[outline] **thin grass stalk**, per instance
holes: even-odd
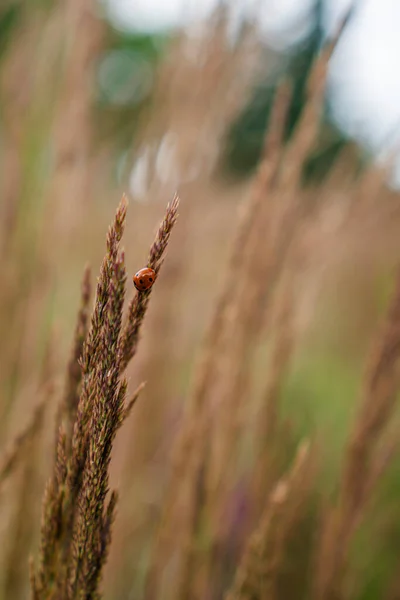
[[[181,546],[184,550],[182,570],[178,578],[177,597],[186,598],[190,581],[191,540],[197,527],[196,523],[199,513],[196,500],[199,480],[206,449],[212,412],[209,397],[220,371],[219,358],[222,343],[226,335],[226,328],[231,318],[231,308],[239,273],[245,268],[245,249],[248,245],[258,215],[265,198],[261,191],[276,173],[278,158],[280,154],[280,143],[289,97],[289,89],[285,84],[278,93],[273,112],[272,125],[265,140],[265,157],[260,166],[252,191],[242,206],[223,285],[215,307],[208,332],[206,336],[190,395],[189,412],[185,420],[175,449],[166,508],[164,512],[159,544],[167,546],[172,532],[168,528],[176,522],[170,512],[172,503],[176,504],[176,489],[182,490],[179,508],[182,536]],[[184,520],[186,524],[182,523],[182,508],[184,512]]]
[[[400,597],[400,564],[398,560],[395,568],[394,575],[389,583],[388,587],[384,596],[383,595],[384,600],[398,600]]]
[[[0,491],[4,483],[14,471],[18,465],[20,460],[24,453],[24,449],[31,439],[37,435],[37,433],[40,429],[44,412],[49,400],[47,395],[38,405],[26,427],[18,434],[10,444],[10,447],[3,452],[3,454],[0,465]]]
[[[274,334],[273,345],[268,367],[268,374],[260,408],[257,417],[255,437],[257,445],[257,454],[252,481],[252,493],[253,511],[256,515],[260,514],[258,508],[276,479],[276,471],[280,462],[279,449],[285,445],[285,438],[280,428],[279,411],[282,390],[291,361],[295,343],[294,321],[295,303],[295,293],[297,278],[295,274],[300,262],[296,261],[286,269],[281,286],[278,291],[276,301],[276,313],[274,322],[272,326]]]
[[[122,597],[132,593],[140,594],[139,588],[144,585],[146,597],[151,598],[158,581],[149,572],[154,557],[146,562],[146,573],[143,577],[136,556],[151,554],[153,541],[158,532],[159,517],[165,503],[164,494],[168,472],[160,470],[160,476],[154,480],[154,468],[158,469],[162,456],[168,455],[175,442],[175,437],[165,425],[177,408],[176,403],[177,391],[180,386],[180,379],[176,375],[177,359],[181,352],[178,323],[182,323],[182,284],[191,258],[188,252],[188,226],[193,223],[194,199],[186,206],[174,238],[174,247],[170,250],[167,261],[163,268],[163,277],[157,284],[158,295],[148,319],[145,351],[141,350],[142,364],[140,375],[146,382],[146,397],[150,402],[145,401],[140,404],[131,429],[125,428],[125,439],[131,438],[135,440],[135,451],[126,456],[119,476],[122,482],[120,511],[129,514],[129,525],[122,521],[117,525],[114,535],[114,545],[111,559],[115,563],[108,568],[110,575],[106,587]],[[132,505],[131,495],[139,477],[142,487],[151,486],[155,495],[161,499],[156,512],[143,510],[142,504]],[[120,569],[127,573],[127,577],[119,577]],[[132,559],[137,567],[132,569]],[[152,423],[151,429],[146,425]],[[174,340],[173,348],[170,340]]]
[[[348,19],[347,17],[331,42],[326,45],[312,68],[307,89],[307,98],[300,120],[283,156],[280,169],[273,180],[269,193],[273,196],[272,209],[265,202],[263,214],[259,216],[258,229],[253,236],[253,246],[250,252],[250,259],[246,269],[247,279],[243,278],[242,292],[232,313],[232,334],[227,337],[226,347],[221,354],[232,357],[225,369],[235,375],[223,377],[225,389],[221,391],[220,415],[224,422],[216,438],[216,457],[213,461],[214,473],[210,478],[211,493],[216,495],[222,473],[226,473],[227,458],[232,455],[232,443],[237,437],[242,412],[240,401],[245,395],[245,390],[248,389],[252,354],[258,334],[263,313],[268,309],[272,290],[287,258],[300,217],[304,216],[300,192],[302,170],[305,160],[313,148],[318,131],[323,105],[327,66],[344,26]],[[229,410],[225,409],[229,402]]]
[[[349,443],[345,455],[339,492],[339,499],[326,526],[321,553],[324,559],[319,566],[316,584],[316,599],[321,600],[340,600],[343,596],[343,581],[349,549],[353,535],[364,515],[367,501],[372,493],[371,484],[375,479],[375,475],[379,470],[380,453],[376,458],[377,445],[386,431],[394,411],[400,378],[400,269],[396,278],[395,288],[383,327],[372,349],[364,380],[364,387],[358,416],[354,424]]]
[[[3,592],[4,597],[11,598],[21,598],[26,597],[29,587],[29,583],[26,566],[32,547],[36,531],[35,525],[40,508],[38,501],[40,497],[38,494],[41,483],[41,475],[39,466],[44,430],[45,412],[54,392],[53,380],[54,376],[54,346],[52,336],[47,342],[45,354],[41,370],[38,394],[42,399],[37,406],[32,417],[25,430],[17,436],[13,443],[11,451],[4,457],[2,476],[8,476],[19,467],[19,479],[13,489],[15,510],[8,531],[8,536],[4,541],[7,547],[4,569]]]
[[[68,34],[61,36],[62,42],[61,76],[58,82],[58,93],[55,105],[52,136],[54,163],[52,178],[47,194],[53,200],[48,212],[52,215],[51,234],[58,236],[58,245],[62,239],[65,245],[74,238],[72,234],[81,220],[84,211],[91,200],[90,179],[93,175],[91,168],[90,161],[93,144],[93,91],[96,61],[104,46],[106,25],[103,20],[96,15],[94,3],[72,0],[61,5],[61,28]],[[68,230],[70,235],[66,236]]]
[[[231,589],[225,596],[225,600],[244,600],[259,599],[278,600],[278,595],[277,587],[279,574],[284,567],[284,555],[292,527],[301,516],[303,505],[310,491],[313,473],[313,453],[308,444],[302,444],[299,448],[290,473],[278,482],[269,497],[258,527],[250,537],[246,546]]]
[[[263,292],[260,286],[258,292],[248,301],[253,310],[247,309],[243,315],[238,312],[236,322],[241,334],[231,356],[233,362],[227,361],[227,365],[222,388],[225,412],[221,404],[219,412],[220,431],[215,434],[215,446],[211,448],[217,451],[211,460],[211,468],[208,479],[207,504],[209,508],[210,534],[214,540],[212,544],[213,548],[209,555],[209,567],[212,573],[206,577],[213,580],[220,578],[214,571],[222,566],[223,556],[218,556],[219,549],[224,547],[223,516],[224,510],[237,477],[237,465],[240,461],[240,442],[247,418],[248,404],[251,387],[252,363],[263,319],[263,302],[259,294]],[[289,361],[292,348],[292,336],[282,329],[287,325],[288,314],[292,308],[289,292],[285,299],[286,303],[279,317],[282,330],[274,350],[272,360],[270,386],[266,391],[267,396],[263,418],[263,422],[268,419],[271,427],[270,434],[273,430],[272,418],[278,402],[279,390]],[[283,261],[265,280],[275,287],[280,273],[284,266]],[[261,462],[255,467],[258,472],[273,458],[271,452],[262,453]],[[261,476],[268,489],[272,482],[266,472]],[[266,439],[263,431],[264,447],[272,444],[272,439]],[[269,475],[273,477],[272,461],[270,465],[271,469]],[[242,403],[242,399],[247,398],[246,407]]]
[[[42,6],[29,12],[22,37],[26,48],[20,48],[25,53],[27,47],[29,60],[18,57],[17,77],[10,71],[11,89],[7,93],[11,93],[12,101],[7,103],[8,114],[7,123],[11,128],[11,136],[16,135],[17,149],[20,154],[18,158],[18,189],[12,190],[13,214],[7,236],[7,252],[14,267],[15,285],[15,296],[12,300],[12,306],[7,315],[7,329],[12,329],[12,350],[2,362],[2,376],[8,379],[7,394],[3,397],[0,437],[7,424],[12,405],[28,367],[35,364],[36,355],[30,342],[38,335],[37,325],[41,320],[42,300],[49,292],[49,283],[41,268],[48,258],[39,255],[38,248],[43,236],[42,224],[45,216],[43,198],[43,151],[47,144],[47,138],[54,102],[54,87],[53,82],[57,44],[54,35],[59,23],[58,18],[59,10],[54,10],[49,14]]]
[[[35,433],[27,440],[22,453],[22,467],[18,484],[14,490],[14,502],[16,506],[16,510],[10,525],[8,539],[8,546],[6,560],[4,567],[5,577],[3,592],[5,598],[26,598],[29,587],[29,581],[27,575],[27,561],[32,550],[32,545],[36,531],[37,511],[41,509],[38,503],[39,479],[39,465],[43,427],[44,410],[40,412],[40,423],[35,429]]]
[[[2,133],[4,148],[2,159],[1,195],[2,199],[1,208],[1,244],[0,251],[2,259],[6,258],[13,237],[18,214],[18,206],[23,186],[23,154],[27,123],[26,119],[27,113],[33,94],[33,79],[28,77],[29,67],[29,62],[32,58],[32,53],[37,43],[38,32],[43,32],[44,13],[38,19],[38,14],[31,13],[19,24],[14,26],[14,34],[5,50],[2,60],[0,75],[0,94],[1,112],[3,119]]]
[[[260,192],[264,197],[268,194],[272,195],[271,204],[265,203],[253,235],[246,268],[246,275],[243,279],[240,293],[231,314],[231,334],[227,335],[221,355],[226,357],[225,372],[229,371],[233,376],[221,375],[222,380],[221,401],[219,411],[223,423],[216,439],[214,473],[210,478],[211,493],[215,495],[222,474],[225,470],[227,454],[232,456],[232,441],[237,435],[237,428],[240,418],[240,401],[249,385],[249,373],[252,361],[251,357],[260,328],[263,313],[267,310],[273,289],[287,256],[301,212],[299,188],[302,166],[314,144],[322,107],[326,58],[325,53],[317,61],[311,74],[312,84],[309,88],[309,96],[293,138],[283,155],[281,168],[269,182],[269,187],[264,187],[265,182],[260,182]]]
[[[270,372],[264,393],[264,397],[262,407],[262,414],[259,421],[260,427],[259,439],[269,440],[276,430],[278,423],[279,398],[282,392],[283,383],[290,365],[290,360],[292,356],[294,348],[294,316],[296,283],[298,283],[294,268],[289,268],[284,277],[281,293],[279,294],[277,312],[275,324],[275,342],[270,363]],[[298,260],[295,267],[299,267]]]
[[[248,397],[251,374],[252,357],[258,337],[263,314],[268,308],[272,291],[287,258],[303,209],[300,203],[301,196],[299,192],[304,161],[313,148],[319,126],[320,116],[322,112],[327,63],[339,38],[339,33],[319,56],[311,72],[308,88],[308,99],[294,134],[283,156],[281,168],[271,182],[270,193],[273,197],[272,210],[266,203],[258,221],[258,228],[253,237],[253,244],[249,254],[250,258],[243,281],[242,291],[231,313],[231,333],[226,339],[226,347],[221,350],[221,356],[225,357],[225,375],[221,375],[220,405],[218,412],[220,425],[213,438],[211,469],[209,477],[207,502],[211,508],[211,521],[210,529],[215,537],[215,548],[220,547],[222,532],[218,533],[221,524],[226,498],[235,476],[238,444],[243,426],[244,408],[241,400]],[[210,553],[209,565],[214,567],[220,563],[219,559]],[[206,581],[211,579],[211,575],[204,575]]]

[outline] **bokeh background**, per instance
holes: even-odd
[[[241,206],[254,188],[276,93],[283,80],[292,89],[281,149],[289,145],[311,99],[307,80],[321,48],[335,32],[351,3],[343,0],[206,0],[187,2],[176,0],[1,0],[0,9],[0,446],[5,449],[30,420],[43,396],[49,397],[43,422],[1,488],[0,599],[28,598],[28,557],[37,548],[41,498],[51,459],[56,407],[63,388],[85,264],[98,271],[104,251],[105,234],[123,191],[130,201],[124,245],[130,275],[146,264],[147,252],[167,203],[177,189],[181,198],[180,216],[149,307],[139,352],[129,372],[132,389],[144,380],[148,383],[133,414],[118,436],[111,475],[122,495],[103,587],[105,599],[221,598],[232,582],[246,535],[253,529],[269,487],[249,485],[266,432],[258,428],[264,388],[273,375],[274,339],[282,336],[279,307],[283,303],[261,298],[256,325],[259,334],[243,350],[242,360],[252,364],[243,396],[240,426],[241,451],[224,515],[237,536],[224,535],[224,568],[204,587],[202,550],[207,554],[209,530],[201,526],[197,542],[201,553],[191,575],[197,589],[180,596],[174,556],[174,531],[159,558],[157,548],[175,443],[184,424],[204,337],[222,287]],[[301,167],[295,184],[282,189],[295,196],[300,209],[297,254],[274,280],[273,288],[284,288],[290,271],[290,350],[283,351],[276,391],[286,436],[281,442],[284,465],[298,442],[306,436],[320,441],[320,461],[315,489],[326,501],[336,490],[344,447],[360,394],[365,361],[388,298],[400,252],[400,159],[400,75],[398,70],[400,5],[396,0],[358,0],[329,62],[324,97],[313,143],[297,148]],[[353,542],[348,598],[387,598],[398,567],[400,555],[400,513],[398,502],[400,475],[393,460],[377,490],[373,510]],[[297,560],[311,544],[299,532],[300,547],[289,566],[292,587],[281,584],[279,598],[308,598],[309,588],[300,575],[304,564]],[[265,224],[266,240],[279,221]],[[243,283],[243,273],[238,269],[238,287]],[[221,425],[216,416],[213,431]]]

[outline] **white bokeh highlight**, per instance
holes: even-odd
[[[377,154],[400,147],[400,72],[397,64],[400,53],[400,0],[358,0],[356,14],[345,33],[332,59],[329,80],[334,117],[340,127],[369,150]],[[116,26],[154,31],[184,25],[207,16],[217,4],[217,0],[107,0],[110,15]],[[296,22],[305,23],[303,17],[313,4],[313,0],[234,0],[235,11],[238,15],[250,12],[257,7],[261,32],[277,47]],[[332,33],[352,0],[326,0],[324,22],[327,32]],[[302,33],[300,25],[298,35]]]

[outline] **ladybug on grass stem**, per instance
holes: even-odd
[[[156,272],[152,269],[147,267],[139,270],[133,277],[133,282],[137,290],[142,292],[150,289],[154,283],[156,279]]]

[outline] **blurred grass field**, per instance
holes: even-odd
[[[114,30],[99,5],[71,0],[65,2],[9,0],[0,9],[0,265],[0,440],[5,458],[16,436],[31,422],[36,405],[48,398],[42,422],[17,446],[18,458],[1,481],[0,599],[20,599],[29,597],[29,556],[37,556],[42,492],[52,467],[55,415],[61,398],[80,297],[80,279],[88,262],[96,276],[104,254],[104,237],[123,191],[130,201],[124,241],[129,297],[134,293],[131,276],[146,263],[148,250],[168,202],[177,188],[181,199],[178,219],[144,324],[138,353],[128,371],[130,392],[143,380],[147,386],[116,440],[111,467],[111,484],[120,490],[119,507],[103,583],[104,599],[218,599],[222,598],[345,600],[399,599],[398,573],[400,546],[398,411],[397,404],[379,422],[361,477],[379,472],[356,516],[337,577],[339,590],[317,585],[323,553],[318,544],[331,514],[340,511],[347,451],[373,369],[368,362],[391,298],[399,257],[400,195],[387,184],[389,174],[330,121],[322,88],[327,60],[320,46],[319,1],[310,19],[312,33],[289,53],[280,54],[260,38],[255,22],[246,22],[233,43],[227,43],[230,9],[221,5],[203,26],[167,34],[145,35]],[[278,480],[289,470],[300,442],[310,440],[316,475],[306,461],[286,480],[304,504],[293,506],[293,523],[276,543],[276,558],[260,553],[265,584],[240,592],[241,557]],[[207,333],[224,287],[239,217],[252,194],[259,200],[249,244],[243,244],[226,301],[225,331],[209,370],[214,371],[201,404],[193,409],[202,357],[207,354]],[[274,97],[284,104],[290,94],[282,138],[274,139]],[[397,381],[397,357],[392,371],[377,372],[395,385]],[[273,431],[264,417],[269,408],[277,413]],[[179,446],[181,433],[189,436],[189,446]],[[180,449],[181,472],[174,467]],[[279,313],[287,298],[287,314]]]

